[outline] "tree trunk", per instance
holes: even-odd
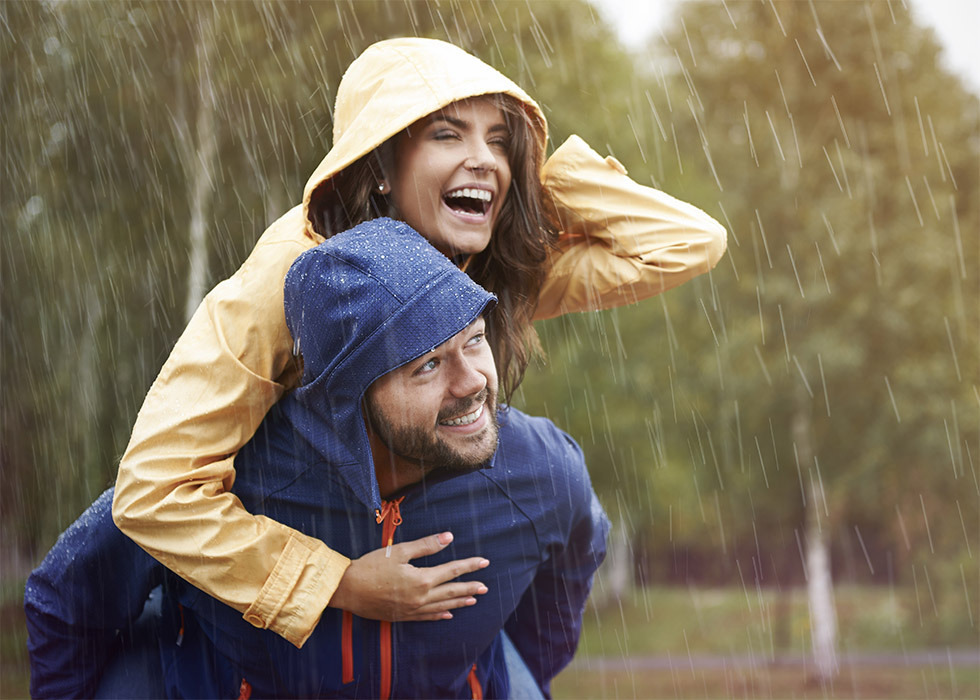
[[[629,538],[629,528],[625,519],[621,518],[614,522],[610,531],[606,558],[599,575],[596,586],[591,597],[592,604],[599,609],[619,602],[629,590],[632,581],[633,561],[632,551]]]
[[[821,682],[828,681],[835,677],[839,671],[837,657],[837,629],[829,555],[829,549],[825,534],[818,525],[814,525],[814,518],[808,518],[807,551],[807,581],[809,609],[815,673]]]
[[[632,555],[629,543],[629,535],[625,520],[621,518],[617,526],[613,528],[610,539],[609,558],[607,582],[607,593],[610,600],[620,600],[630,587],[632,568]]]
[[[823,484],[819,474],[809,466],[815,464],[810,434],[810,402],[801,387],[796,398],[796,406],[793,421],[793,432],[805,501],[806,523],[806,573],[814,672],[820,682],[825,683],[836,677],[839,671],[837,655],[837,623],[834,603],[828,539],[821,517],[826,501]]]
[[[214,172],[217,147],[215,120],[216,101],[211,71],[211,47],[214,41],[214,8],[206,8],[201,13],[196,49],[198,81],[198,106],[194,144],[185,141],[183,152],[185,160],[184,167],[189,170],[190,222],[189,226],[188,281],[185,309],[185,319],[189,320],[202,300],[206,291],[208,262],[207,237],[207,223],[214,186]],[[189,141],[187,132],[183,132]]]

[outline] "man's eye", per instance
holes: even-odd
[[[432,359],[419,366],[416,370],[414,374],[419,375],[427,373],[435,370],[438,365],[438,361],[436,359]]]

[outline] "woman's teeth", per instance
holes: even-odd
[[[481,404],[476,410],[469,414],[453,419],[445,421],[441,421],[439,425],[454,426],[459,426],[471,424],[477,420],[482,414],[484,407],[485,406]]]
[[[476,199],[485,202],[490,202],[492,198],[492,193],[486,190],[469,188],[460,188],[462,189],[452,190],[446,194],[446,198],[467,198]]]
[[[444,197],[445,202],[452,210],[468,214],[486,214],[490,207],[493,197],[493,193],[487,190],[475,188],[458,188],[447,193]]]

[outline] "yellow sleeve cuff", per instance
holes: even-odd
[[[318,540],[293,534],[288,541],[273,570],[254,601],[244,613],[244,619],[254,626],[274,631],[299,649],[312,633],[350,563],[348,558],[331,550]]]

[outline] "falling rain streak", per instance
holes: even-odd
[[[703,659],[715,652],[730,681],[736,659],[751,658],[753,672],[765,678],[772,661],[805,647],[808,674],[818,668],[810,632],[831,622],[810,616],[806,586],[817,578],[808,557],[822,540],[828,548],[826,577],[844,614],[835,623],[853,651],[883,641],[890,649],[975,648],[979,576],[973,549],[980,526],[980,315],[980,142],[978,97],[946,69],[934,35],[917,23],[918,3],[760,2],[678,3],[647,42],[627,50],[606,23],[606,7],[583,2],[246,2],[230,3],[0,3],[4,120],[2,278],[3,571],[24,577],[55,538],[113,478],[141,403],[204,291],[236,273],[267,226],[301,202],[305,182],[331,145],[337,85],[350,60],[375,40],[408,33],[456,42],[509,76],[543,105],[549,123],[548,157],[577,133],[597,152],[594,169],[613,178],[612,154],[635,180],[711,214],[727,231],[727,260],[689,281],[675,275],[706,243],[660,244],[682,223],[632,211],[613,222],[574,207],[584,183],[576,168],[544,166],[561,237],[555,250],[580,239],[591,245],[578,262],[589,281],[572,289],[562,267],[541,282],[546,294],[568,293],[590,310],[612,286],[626,284],[615,308],[537,321],[543,356],[531,362],[513,404],[529,414],[548,416],[581,445],[593,485],[625,543],[623,558],[609,557],[595,587],[580,656],[555,683],[556,696],[591,687],[599,659],[638,669],[649,629],[657,628],[675,696],[735,695],[731,684],[712,690]],[[644,696],[639,675],[608,672],[611,684],[595,694]],[[740,611],[739,624],[719,619],[706,589]],[[608,234],[627,223],[643,222],[635,239]],[[980,695],[957,668],[958,697]],[[561,301],[554,296],[536,309],[542,317],[559,313]],[[643,265],[656,266],[656,281],[638,280]],[[934,665],[922,682],[940,684]]]

